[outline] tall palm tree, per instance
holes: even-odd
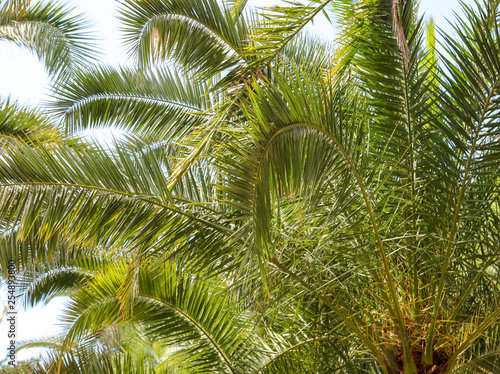
[[[267,8],[259,15],[244,6],[246,2],[220,3],[214,0],[122,0],[120,9],[125,41],[137,63],[137,68],[85,67],[86,51],[76,49],[76,57],[57,65],[48,118],[6,104],[4,111],[17,114],[2,136],[0,164],[2,241],[2,271],[8,259],[16,258],[27,304],[69,293],[65,334],[50,342],[30,342],[29,346],[44,344],[52,348],[52,355],[41,366],[40,372],[135,372],[141,372],[302,373],[424,373],[499,372],[499,222],[498,83],[500,79],[499,0],[476,0],[472,6],[462,5],[463,15],[456,18],[452,35],[441,33],[442,44],[437,51],[433,27],[418,16],[416,1],[364,0],[329,0]],[[339,34],[336,47],[307,34],[306,26],[322,11],[333,20]],[[108,126],[120,129],[120,137],[106,145],[87,140],[81,131]],[[41,44],[36,34],[4,35],[36,51],[46,61],[57,52]],[[9,5],[1,19],[6,31],[39,8]],[[36,134],[49,128],[50,140]],[[75,60],[79,67],[66,69]]]

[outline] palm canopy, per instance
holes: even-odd
[[[75,36],[78,27],[58,6],[8,2],[2,11],[6,31],[41,12],[62,32],[69,32],[66,46],[43,45],[43,32],[0,34],[35,51],[53,74],[53,99],[44,115],[5,102],[0,112],[1,148],[0,168],[2,241],[0,263],[5,274],[8,259],[16,259],[24,302],[29,305],[63,294],[71,295],[65,314],[66,333],[50,341],[25,344],[50,346],[52,354],[38,366],[40,372],[154,372],[285,373],[334,372],[421,373],[498,372],[499,221],[498,84],[500,78],[499,1],[485,0],[463,7],[464,16],[456,18],[453,35],[442,34],[441,50],[436,50],[433,28],[418,17],[416,1],[314,1],[306,6],[294,3],[268,8],[257,15],[242,2],[164,0],[142,1],[122,0],[120,13],[125,41],[138,67],[120,68],[86,65],[91,57]],[[306,25],[322,11],[335,20],[339,35],[336,48],[304,32]],[[84,131],[102,127],[118,128],[122,136],[107,146],[88,140]],[[64,56],[55,66],[53,55]]]

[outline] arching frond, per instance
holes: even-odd
[[[136,58],[141,66],[146,66],[169,58],[175,60],[186,69],[200,74],[204,77],[209,77],[222,72],[238,63],[243,62],[243,49],[248,43],[247,38],[248,30],[243,17],[243,13],[232,15],[230,10],[225,3],[220,4],[214,0],[203,1],[199,0],[193,1],[182,0],[154,1],[133,0],[121,2],[121,18],[125,35],[125,41],[130,50],[130,54]]]
[[[213,219],[201,206],[184,202],[173,197],[166,184],[166,177],[163,166],[165,161],[164,153],[128,150],[123,145],[113,153],[102,148],[81,144],[55,144],[47,148],[40,144],[34,147],[19,140],[14,145],[10,141],[10,147],[2,149],[1,170],[1,219],[5,230],[19,229],[20,238],[24,238],[32,229],[35,223],[39,224],[39,229],[36,233],[41,240],[48,240],[56,234],[65,239],[87,247],[112,245],[130,247],[138,246],[150,251],[154,247],[164,250],[168,247],[173,251],[177,248],[188,248],[200,238],[215,239],[214,235],[223,235],[207,246],[195,245],[208,249],[223,245],[222,240],[230,230]],[[148,169],[149,181],[143,179],[142,168]],[[199,229],[199,234],[194,233]]]
[[[146,71],[139,71],[125,68],[97,67],[75,75],[71,81],[58,83],[55,88],[55,100],[51,105],[55,114],[61,118],[67,131],[72,132],[107,126],[136,134],[146,139],[166,141],[183,137],[204,121],[207,116],[203,113],[212,106],[207,84],[196,82],[192,77],[180,75],[166,68],[162,68]]]
[[[25,3],[21,6],[11,6],[10,2],[6,2],[0,9],[0,38],[11,41],[32,51],[42,62],[46,70],[53,78],[61,74],[68,74],[73,73],[96,57],[96,48],[93,42],[94,36],[92,32],[88,31],[88,21],[81,15],[71,16],[72,9],[57,2],[50,2],[42,2],[32,5]]]
[[[168,360],[182,367],[189,367],[190,372],[239,372],[241,365],[251,363],[254,353],[246,348],[251,348],[251,321],[238,308],[223,291],[224,285],[208,281],[197,280],[178,263],[155,265],[146,262],[138,270],[131,302],[132,309],[129,317],[120,317],[120,292],[128,266],[122,262],[91,281],[88,288],[79,290],[73,297],[65,318],[69,329],[65,339],[68,343],[97,333],[107,326],[129,319],[143,328],[146,335],[162,346],[173,345],[176,349]]]

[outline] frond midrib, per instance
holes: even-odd
[[[85,190],[91,190],[98,191],[135,199],[136,200],[145,202],[167,210],[180,215],[212,228],[223,234],[228,235],[232,232],[230,229],[218,224],[204,220],[198,217],[188,214],[188,213],[176,208],[165,204],[157,200],[156,201],[154,196],[145,198],[144,195],[140,195],[134,193],[115,190],[104,187],[84,185],[83,184],[56,182],[20,182],[16,183],[4,183],[0,184],[0,188],[11,187],[33,187],[37,186],[79,188]]]

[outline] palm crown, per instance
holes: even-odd
[[[85,35],[78,32],[86,24],[60,6],[8,1],[0,12],[0,36],[35,51],[53,77],[53,98],[43,114],[4,101],[0,109],[1,148],[1,268],[5,274],[8,259],[16,259],[24,302],[29,305],[60,295],[70,295],[65,315],[65,333],[51,340],[27,342],[25,346],[48,346],[52,353],[31,372],[124,372],[325,373],[338,372],[421,373],[498,372],[498,280],[499,222],[498,83],[500,79],[499,1],[487,0],[463,7],[464,16],[456,18],[453,35],[442,34],[441,55],[435,48],[433,24],[425,25],[413,0],[334,0],[270,7],[258,14],[245,7],[245,1],[221,3],[210,0],[123,0],[120,5],[124,39],[138,67],[116,68],[96,65]],[[303,31],[306,25],[322,11],[332,19],[340,34],[335,47]],[[84,131],[102,127],[119,128],[119,137],[105,145],[89,140]]]

